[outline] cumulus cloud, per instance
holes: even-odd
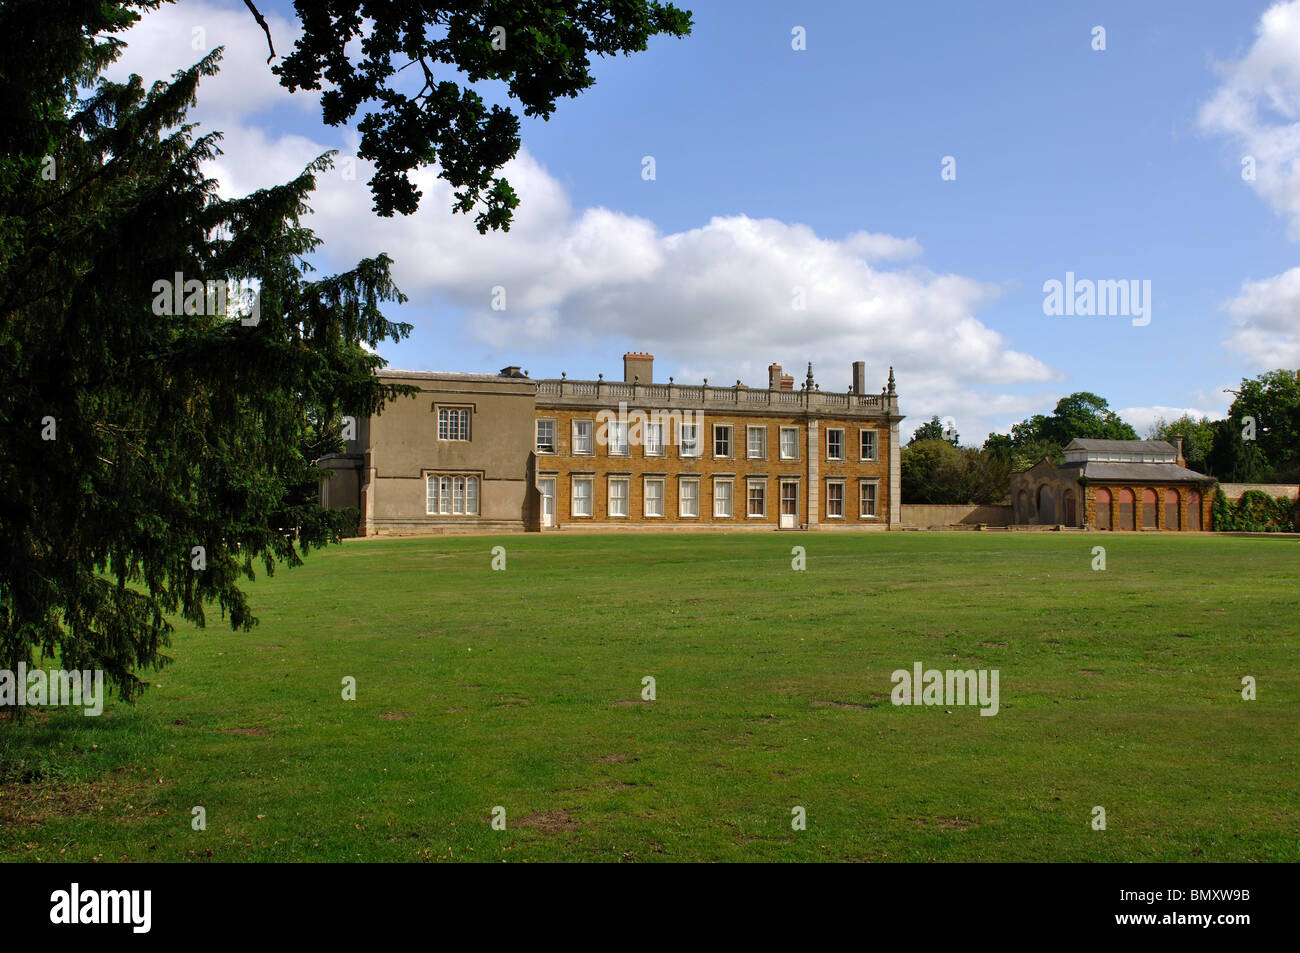
[[[1244,281],[1238,295],[1224,303],[1224,309],[1234,317],[1234,328],[1226,343],[1234,350],[1244,355],[1256,366],[1271,368],[1300,366],[1300,266],[1269,278]]]
[[[716,216],[683,231],[663,232],[651,220],[605,207],[575,208],[566,187],[525,149],[504,170],[522,200],[510,232],[479,235],[469,217],[451,214],[452,189],[429,168],[412,176],[425,195],[416,215],[383,219],[371,212],[370,165],[355,158],[356,134],[348,130],[333,144],[279,131],[272,109],[316,108],[316,100],[280,88],[266,69],[262,32],[240,11],[197,1],[147,15],[128,38],[132,46],[118,69],[149,75],[148,64],[190,62],[188,39],[195,24],[206,26],[208,42],[230,46],[221,76],[203,83],[200,109],[226,132],[223,151],[210,170],[225,194],[241,194],[290,179],[322,151],[341,145],[338,168],[320,177],[308,223],[323,241],[323,264],[337,269],[384,250],[395,258],[394,278],[414,304],[403,317],[416,325],[415,340],[445,341],[449,333],[504,363],[530,360],[542,373],[557,374],[559,357],[580,348],[637,346],[661,354],[655,377],[764,384],[768,361],[782,362],[799,381],[809,360],[823,389],[846,388],[851,360],[865,359],[874,390],[894,365],[911,415],[957,415],[964,435],[978,442],[998,415],[1031,413],[1035,399],[1009,393],[1018,385],[1055,380],[1062,376],[1033,355],[1018,350],[977,316],[1003,293],[1003,287],[969,276],[934,271],[919,262],[924,250],[917,239],[861,230],[842,237],[821,235],[807,225],[738,214]],[[277,48],[289,49],[295,26],[272,20]],[[447,328],[446,308],[455,308],[460,327]],[[492,309],[504,291],[505,310]]]
[[[1243,58],[1218,65],[1220,85],[1200,109],[1199,122],[1203,130],[1228,137],[1255,161],[1255,178],[1250,184],[1278,214],[1288,219],[1290,238],[1300,241],[1300,0],[1288,0],[1269,7],[1259,19],[1256,40]]]

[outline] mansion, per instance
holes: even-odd
[[[462,532],[651,529],[888,529],[900,523],[899,406],[892,369],[879,393],[867,393],[865,362],[853,362],[847,392],[821,391],[810,367],[800,389],[777,363],[769,367],[766,388],[654,382],[652,354],[625,353],[623,381],[534,379],[512,366],[494,374],[380,371],[381,380],[417,386],[419,395],[391,400],[380,414],[359,421],[344,453],[322,459],[322,505],[359,509],[361,535],[434,534]]]

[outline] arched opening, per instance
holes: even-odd
[[[1179,514],[1179,495],[1177,489],[1169,488],[1165,490],[1165,508],[1164,529],[1177,531],[1181,528]]]
[[[1111,504],[1112,498],[1109,489],[1102,487],[1095,490],[1095,525],[1099,530],[1112,530],[1111,513]]]
[[[1196,490],[1190,490],[1187,497],[1187,522],[1186,529],[1192,531],[1200,531],[1202,527],[1202,498],[1200,492]]]
[[[1118,530],[1136,530],[1135,519],[1135,497],[1132,490],[1126,487],[1120,489],[1118,499]]]
[[[1154,489],[1146,488],[1142,494],[1142,525],[1144,530],[1153,530],[1157,528],[1157,514],[1158,498]]]
[[[1056,524],[1055,506],[1050,487],[1046,483],[1038,488],[1036,500],[1036,522],[1040,524]]]
[[[1032,513],[1029,495],[1027,491],[1023,489],[1019,491],[1017,498],[1016,511],[1017,523],[1026,524],[1032,522]]]

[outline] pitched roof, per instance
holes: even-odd
[[[1082,464],[1084,477],[1090,481],[1105,482],[1197,483],[1208,483],[1215,482],[1213,478],[1174,463],[1119,463],[1087,462]],[[1072,466],[1067,464],[1063,469],[1075,469],[1079,464]]]
[[[1075,438],[1063,449],[1074,450],[1139,453],[1143,452],[1156,453],[1175,453],[1176,449],[1171,443],[1160,440],[1119,440],[1084,438]]]

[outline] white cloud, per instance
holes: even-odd
[[[271,72],[266,37],[242,2],[233,7],[204,0],[186,0],[145,13],[137,24],[121,36],[128,43],[120,59],[104,73],[110,79],[120,82],[133,72],[141,76],[147,85],[156,80],[169,80],[175,72],[190,67],[218,45],[224,47],[219,75],[201,79],[197,106],[191,112],[191,118],[201,120],[210,128],[220,128],[223,122],[239,117],[246,122],[250,116],[278,106],[319,113],[318,95],[314,92],[286,90]],[[281,57],[290,52],[301,31],[297,18],[287,19],[263,9],[277,52]]]
[[[918,262],[923,250],[919,240],[862,230],[837,239],[822,236],[806,225],[739,215],[718,216],[687,230],[664,234],[652,221],[605,207],[575,209],[566,188],[524,149],[504,170],[522,200],[510,232],[478,235],[470,217],[451,214],[451,188],[428,168],[412,176],[424,193],[419,213],[385,219],[372,213],[368,163],[354,159],[356,133],[343,132],[343,161],[356,163],[352,177],[341,166],[320,177],[308,223],[323,241],[324,265],[339,269],[384,250],[394,257],[394,280],[413,302],[416,345],[422,337],[433,354],[452,329],[436,325],[435,306],[452,305],[466,315],[460,337],[503,363],[529,362],[542,375],[557,373],[559,356],[581,348],[636,346],[660,354],[655,377],[764,384],[768,362],[776,360],[800,381],[809,360],[823,390],[844,390],[852,360],[867,360],[870,388],[877,390],[893,364],[911,423],[931,413],[955,416],[965,437],[977,443],[1002,420],[1041,409],[1036,399],[1007,393],[1017,385],[1059,379],[1061,374],[1009,342],[977,317],[1004,289],[973,277],[933,271]],[[224,153],[209,169],[225,194],[239,194],[289,180],[331,144],[273,130],[272,108],[317,108],[316,99],[279,88],[265,64],[265,40],[247,12],[196,0],[147,15],[129,37],[132,47],[117,69],[144,73],[156,62],[164,73],[198,58],[187,41],[195,24],[205,26],[209,44],[224,43],[230,48],[221,75],[201,86],[199,112],[225,131]],[[272,18],[277,50],[288,51],[297,25]],[[493,288],[505,288],[507,310],[492,311]]]
[[[1140,437],[1145,437],[1157,421],[1171,422],[1186,415],[1198,420],[1204,417],[1212,419],[1220,419],[1226,416],[1226,409],[1206,409],[1199,407],[1179,407],[1160,405],[1141,407],[1130,407],[1117,410],[1116,413],[1125,421],[1134,427]]]
[[[1246,356],[1254,365],[1268,369],[1300,366],[1300,266],[1269,278],[1244,281],[1238,295],[1224,303],[1224,309],[1235,318],[1234,328],[1226,343],[1231,348]]]
[[[1242,151],[1243,156],[1254,156],[1257,176],[1250,184],[1278,214],[1289,219],[1289,237],[1300,241],[1300,0],[1290,0],[1272,5],[1259,19],[1256,41],[1242,59],[1218,65],[1221,84],[1200,110],[1199,121],[1204,130],[1230,138]]]

